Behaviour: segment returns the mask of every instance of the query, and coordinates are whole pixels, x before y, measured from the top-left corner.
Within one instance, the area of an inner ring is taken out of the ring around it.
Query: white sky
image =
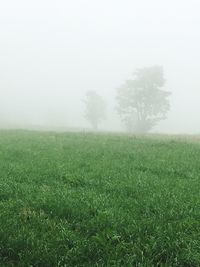
[[[106,129],[121,129],[119,119],[114,110],[115,104],[116,88],[131,76],[135,68],[156,65],[162,65],[165,71],[166,89],[172,92],[171,103],[171,110],[167,120],[161,123],[155,131],[179,133],[200,133],[200,15],[200,1],[196,0],[120,0],[56,0],[52,1],[42,0],[0,0],[0,117],[2,121],[30,124],[51,124],[56,123],[65,126],[88,126],[83,117],[83,107],[82,100],[86,91],[91,89],[96,90],[105,98],[109,106],[107,120],[102,127]]]

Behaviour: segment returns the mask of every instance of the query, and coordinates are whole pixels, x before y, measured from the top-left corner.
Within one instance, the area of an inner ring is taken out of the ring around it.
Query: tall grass
[[[126,266],[200,266],[200,143],[182,139],[172,138],[154,138],[119,135],[100,135],[71,133],[65,134],[27,132],[20,131],[0,132],[0,267],[13,266],[25,267],[32,266]]]

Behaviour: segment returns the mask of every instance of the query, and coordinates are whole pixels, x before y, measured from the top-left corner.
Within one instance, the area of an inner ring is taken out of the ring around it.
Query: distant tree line
[[[126,128],[128,132],[143,133],[147,133],[154,127],[162,120],[166,118],[167,113],[170,108],[169,97],[171,93],[168,91],[164,90],[165,81],[163,72],[163,68],[160,66],[154,66],[152,67],[148,67],[137,69],[133,74],[133,78],[127,81],[117,89],[117,104],[116,108],[119,115]],[[99,125],[106,117],[106,106],[105,102],[101,96],[95,91],[88,91],[84,102],[86,107],[85,114],[86,119],[89,121],[94,130],[97,130]]]

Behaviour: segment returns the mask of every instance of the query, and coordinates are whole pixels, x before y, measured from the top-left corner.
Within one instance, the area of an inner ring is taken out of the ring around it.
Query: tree
[[[90,123],[95,131],[96,130],[98,129],[99,122],[100,124],[105,118],[105,110],[106,106],[104,101],[102,97],[96,93],[96,91],[91,90],[86,93],[86,98],[84,101],[86,106],[85,117]]]
[[[134,73],[133,79],[126,81],[118,90],[117,98],[118,102],[118,106],[117,108],[118,112],[126,126],[129,131],[133,131],[139,133],[145,133],[149,131],[161,120],[165,119],[168,111],[170,107],[168,98],[171,93],[162,89],[165,83],[165,80],[163,76],[163,68],[159,66],[152,66],[154,67],[149,67],[137,69]]]

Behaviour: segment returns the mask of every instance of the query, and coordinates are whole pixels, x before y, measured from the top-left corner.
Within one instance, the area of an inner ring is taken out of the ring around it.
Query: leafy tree
[[[97,92],[93,90],[86,92],[86,98],[84,101],[86,106],[85,117],[90,123],[92,126],[94,130],[96,130],[98,129],[98,125],[105,119],[105,110],[106,106],[104,101],[102,97],[96,93]]]
[[[170,94],[170,92],[163,90],[162,87],[164,86],[165,82],[163,75],[163,68],[159,66],[152,66],[154,67],[149,67],[137,69],[134,73],[133,79],[126,81],[118,90],[117,101],[118,99],[118,111],[128,130],[140,133],[144,133],[150,130],[161,120],[165,119],[168,111],[170,107],[168,98]]]

